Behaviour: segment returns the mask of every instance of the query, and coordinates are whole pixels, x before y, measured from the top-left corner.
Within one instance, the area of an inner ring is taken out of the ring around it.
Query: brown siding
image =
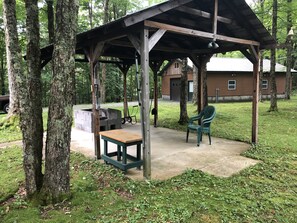
[[[219,96],[226,97],[231,96],[252,96],[253,86],[252,73],[241,72],[237,73],[223,72],[208,72],[208,97],[216,97],[216,89],[220,89],[218,90]],[[174,62],[167,70],[163,75],[162,82],[162,95],[170,97],[170,79],[175,78],[180,78],[181,66],[181,62]],[[277,89],[278,94],[284,94],[285,90],[285,73],[279,73],[276,75]],[[268,80],[268,89],[262,91],[262,95],[270,95],[270,84],[269,75],[265,74],[263,78],[264,79]],[[236,80],[236,90],[228,90],[228,80]],[[190,69],[188,75],[188,80],[191,81],[193,80],[193,73]],[[177,69],[175,63],[180,63]]]
[[[212,97],[216,96],[216,89],[219,89],[219,96],[231,96],[252,95],[253,85],[253,81],[250,74],[237,74],[223,73],[217,74],[219,73],[209,73],[208,76],[208,96],[212,96]],[[234,90],[228,90],[228,81],[231,80],[235,80],[236,82],[236,89]]]

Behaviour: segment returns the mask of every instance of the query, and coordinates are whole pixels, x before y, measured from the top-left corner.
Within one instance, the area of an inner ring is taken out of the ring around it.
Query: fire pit
[[[103,131],[115,129],[120,129],[121,127],[121,111],[114,109],[109,109],[111,108],[106,109],[100,108],[99,112],[100,118],[100,131]],[[74,112],[74,116],[75,126],[78,130],[79,129],[89,132],[93,132],[93,120],[92,109],[81,109],[83,110],[78,110]]]

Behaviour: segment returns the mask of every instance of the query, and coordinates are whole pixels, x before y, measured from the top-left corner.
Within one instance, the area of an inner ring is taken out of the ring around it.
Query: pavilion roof
[[[145,27],[149,28],[149,34],[151,38],[158,30],[166,30],[166,32],[153,48],[150,52],[150,59],[155,60],[165,60],[186,57],[190,55],[209,54],[239,50],[243,52],[252,51],[251,46],[267,49],[274,47],[275,41],[251,9],[244,0],[218,0],[218,13],[214,15],[215,7],[214,0],[170,0],[153,6],[131,14],[109,23],[84,32],[77,35],[76,53],[84,55],[88,48],[104,41],[102,56],[118,58],[124,60],[130,60],[134,58],[135,54],[135,50],[134,46],[141,43],[136,37],[140,36],[140,32]],[[51,59],[53,48],[52,44],[41,50],[41,59],[45,61]],[[219,46],[217,49],[207,47],[214,38]]]

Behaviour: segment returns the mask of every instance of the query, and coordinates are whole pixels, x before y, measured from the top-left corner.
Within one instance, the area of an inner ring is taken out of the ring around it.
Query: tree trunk
[[[263,68],[264,54],[263,56],[264,52],[263,50],[261,51],[260,52],[260,59],[259,64],[260,62],[259,77],[260,81],[259,92],[260,96],[259,94],[259,99],[260,101],[264,100],[262,98],[262,89],[263,73]],[[261,12],[261,20],[263,24],[264,18],[264,0],[263,0],[260,2]]]
[[[71,131],[73,107],[72,101],[73,95],[73,77],[75,73],[75,59],[74,61],[76,38],[77,20],[78,6],[74,0],[57,1],[56,22],[56,28],[54,49],[53,56],[53,77],[51,89],[51,95],[49,108],[49,112],[46,147],[44,184],[42,190],[43,197],[46,203],[53,202],[51,203],[59,202],[69,195],[70,185],[69,167]]]
[[[276,111],[278,110],[277,103],[277,90],[275,73],[276,57],[276,50],[277,49],[273,48],[271,50],[271,69],[270,73],[271,83],[271,92],[270,107],[269,111]],[[277,36],[277,9],[278,7],[277,0],[273,0],[273,6],[272,25],[272,36],[275,40]]]
[[[1,95],[5,95],[6,91],[5,82],[5,69],[6,71],[5,62],[5,39],[4,30],[1,30],[0,33],[0,93]]]
[[[102,75],[101,79],[100,88],[101,102],[104,103],[106,102],[106,72],[107,72],[106,68],[106,64],[104,62],[102,65]],[[108,23],[109,19],[109,0],[104,0],[104,15],[103,22],[104,24]]]
[[[209,58],[205,59],[207,60],[202,60],[201,64],[200,65],[201,73],[203,80],[203,107],[206,107],[208,104],[208,96],[207,79],[207,63],[209,60]]]
[[[42,159],[43,137],[42,105],[41,98],[42,98],[41,81],[40,58],[40,48],[39,41],[40,37],[39,30],[39,24],[37,0],[25,0],[26,14],[27,51],[27,74],[20,77],[19,89],[20,101],[20,120],[23,137],[23,165],[25,173],[25,186],[28,198],[30,198],[41,189],[43,176],[42,171]]]
[[[92,0],[90,1],[89,1],[88,5],[89,19],[90,29],[93,29],[93,0]]]
[[[193,104],[197,104],[198,96],[198,69],[194,64],[193,66],[193,95],[192,102]]]
[[[286,76],[285,94],[285,98],[288,99],[290,99],[291,92],[292,78],[291,72],[292,66],[292,54],[293,44],[292,37],[289,33],[292,27],[292,0],[287,0],[287,9],[288,7],[287,16],[287,35],[288,33],[286,45],[287,45],[287,51]]]
[[[260,81],[259,92],[260,95],[259,96],[260,101],[264,100],[262,98],[262,89],[263,73],[263,64],[264,58],[263,53],[265,52],[261,51],[260,52],[260,59],[259,64],[260,62],[259,77]]]
[[[47,6],[47,12],[48,26],[48,30],[49,42],[51,45],[54,41],[54,13],[53,4],[53,0],[46,0]]]
[[[109,19],[109,0],[104,0],[104,17],[103,22],[104,24],[108,23]]]
[[[204,107],[208,105],[208,101],[207,84],[207,64],[212,56],[213,55],[200,55],[199,58],[198,77],[201,77],[202,81],[202,89],[203,87],[202,93],[202,97],[200,96],[201,98],[199,98],[197,95],[197,102],[196,101],[197,107],[197,111],[200,112],[202,111]],[[202,91],[197,88],[197,94],[198,95],[198,91],[200,92]],[[202,98],[202,101],[200,103],[200,100]],[[199,85],[199,84],[200,83],[196,84]],[[199,87],[201,86],[196,86]],[[197,82],[199,82],[198,80]]]
[[[3,95],[5,94],[5,74],[4,61],[4,57],[2,53],[1,59],[1,63],[0,78],[0,94]]]
[[[182,72],[181,76],[180,93],[180,118],[178,122],[180,124],[186,124],[188,121],[187,107],[188,95],[188,73],[187,62],[187,58],[183,58],[182,61]]]
[[[3,0],[3,18],[5,33],[5,40],[7,59],[8,79],[9,83],[10,101],[10,107],[8,117],[14,115],[19,114],[19,101],[17,85],[16,81],[16,77],[22,75],[21,60],[22,62],[21,50],[19,45],[17,28],[16,15],[16,4],[15,0]]]

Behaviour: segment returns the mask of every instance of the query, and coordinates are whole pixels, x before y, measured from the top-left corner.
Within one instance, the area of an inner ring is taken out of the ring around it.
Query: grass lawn
[[[278,101],[279,112],[268,113],[269,102],[260,103],[259,116],[259,145],[252,148],[243,155],[263,161],[257,165],[247,169],[229,178],[221,178],[212,176],[196,170],[187,170],[184,174],[165,181],[159,181],[137,182],[126,178],[120,171],[75,153],[71,154],[71,186],[72,198],[59,204],[44,207],[34,206],[26,201],[21,196],[16,195],[6,203],[2,202],[12,195],[23,185],[24,177],[22,169],[21,148],[15,147],[0,149],[0,169],[1,173],[0,184],[0,222],[161,222],[182,222],[197,223],[236,222],[240,223],[267,222],[297,222],[297,99],[296,95],[291,101]],[[212,126],[213,136],[249,142],[251,138],[251,103],[229,103],[215,104],[217,111],[217,115]],[[179,103],[161,102],[159,109],[159,125],[165,127],[179,129],[185,131],[185,126],[179,126],[177,123],[179,115]],[[188,109],[189,116],[195,113],[195,107],[189,104]],[[0,132],[1,140],[4,135],[11,135],[3,128]]]

